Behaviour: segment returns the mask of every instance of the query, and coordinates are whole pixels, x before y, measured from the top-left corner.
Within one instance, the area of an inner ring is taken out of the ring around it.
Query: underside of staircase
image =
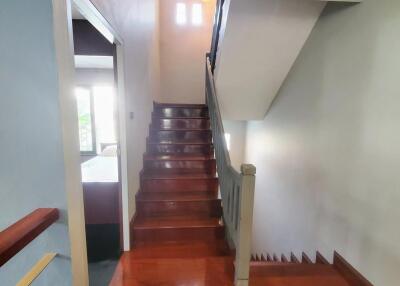
[[[131,225],[131,250],[122,255],[110,285],[115,286],[155,285],[222,286],[234,285],[234,252],[229,247],[225,238],[225,228],[222,218],[222,207],[218,192],[219,187],[209,115],[207,105],[167,104],[155,103],[147,144],[147,150],[143,157],[143,169],[140,175],[140,189],[136,196],[136,213]],[[330,264],[318,253],[314,264],[304,253],[300,261],[292,254],[288,259],[283,255],[279,256],[267,254],[253,257],[250,267],[249,285],[256,286],[368,286],[372,285],[335,252],[335,264]]]

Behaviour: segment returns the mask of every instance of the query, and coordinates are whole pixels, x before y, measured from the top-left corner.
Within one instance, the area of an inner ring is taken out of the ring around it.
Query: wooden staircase
[[[252,259],[250,269],[250,286],[270,286],[274,285],[297,286],[372,286],[372,284],[367,280],[336,252],[334,254],[334,261],[331,265],[318,251],[314,263],[303,251],[301,259],[298,259],[292,252],[289,258],[284,255],[278,256],[275,254],[270,254],[252,255]]]
[[[224,240],[224,228],[221,218],[222,212],[221,201],[218,197],[218,180],[216,176],[216,162],[214,158],[211,133],[207,107],[203,105],[185,105],[155,104],[150,127],[147,152],[144,156],[144,168],[141,174],[141,187],[136,197],[137,214],[133,223],[132,238],[132,245],[139,246],[150,243],[191,242],[206,242],[211,244],[224,245],[217,240]]]
[[[225,228],[221,218],[222,210],[221,201],[218,197],[218,184],[208,109],[205,105],[161,104],[155,103],[147,143],[147,150],[143,157],[143,169],[140,175],[140,189],[136,196],[136,214],[131,225],[131,240],[132,250],[123,255],[110,285],[182,285],[229,285],[233,284],[233,259],[225,237]]]
[[[232,286],[234,282],[234,256],[225,239],[225,227],[222,220],[222,208],[218,193],[219,183],[216,174],[216,163],[207,106],[203,105],[163,104],[155,104],[147,144],[147,150],[143,157],[143,169],[140,175],[140,189],[136,196],[136,213],[131,225],[131,242],[132,250],[123,254],[118,265],[110,285],[114,286],[129,285],[177,285]],[[314,264],[305,253],[299,260],[293,254],[289,257],[266,254],[253,256],[250,266],[250,276],[249,285],[254,286],[372,286],[339,255],[335,253],[334,264],[331,264],[318,252]]]

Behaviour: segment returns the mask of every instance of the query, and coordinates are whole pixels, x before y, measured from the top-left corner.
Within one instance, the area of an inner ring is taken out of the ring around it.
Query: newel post
[[[236,253],[235,266],[235,286],[248,286],[250,267],[251,246],[252,238],[253,209],[254,205],[255,181],[256,167],[250,164],[241,164],[241,172],[242,182],[240,196],[239,222],[238,224]]]

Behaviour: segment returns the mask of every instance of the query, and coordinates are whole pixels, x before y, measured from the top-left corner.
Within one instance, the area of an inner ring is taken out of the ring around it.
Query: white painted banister
[[[218,175],[223,208],[223,217],[227,230],[228,240],[236,248],[235,267],[235,286],[248,286],[250,261],[252,224],[254,199],[255,179],[256,168],[252,165],[246,164],[241,165],[241,169],[240,173],[232,167],[225,139],[225,135],[222,120],[220,113],[211,66],[207,57],[206,66],[206,102],[208,106],[213,136]]]

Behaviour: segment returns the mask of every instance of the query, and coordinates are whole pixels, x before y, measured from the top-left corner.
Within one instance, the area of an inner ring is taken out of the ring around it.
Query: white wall
[[[204,103],[205,97],[205,55],[210,50],[213,21],[215,6],[215,0],[204,1],[196,0],[162,0],[160,3],[160,40],[161,86],[160,101],[171,103]],[[193,3],[201,3],[203,6],[203,25],[194,27],[191,23],[191,8]],[[187,7],[188,24],[181,26],[177,25],[175,21],[176,17],[176,5],[178,2],[185,3]]]
[[[159,59],[158,24],[158,0],[92,0],[93,3],[123,38],[125,47],[124,52],[125,60],[124,64],[125,68],[125,79],[127,99],[127,116],[129,116],[129,112],[134,112],[134,120],[128,119],[127,131],[128,157],[129,193],[129,211],[131,218],[135,212],[134,196],[139,187],[139,173],[142,168],[142,156],[145,151],[146,147],[145,143],[148,132],[148,125],[151,119],[151,115],[153,98],[157,98],[159,91]]]
[[[114,70],[112,69],[89,69],[83,68],[85,69],[77,68],[79,69],[75,69],[75,84],[78,85],[95,85],[101,83],[99,84],[113,85],[113,87],[115,83],[114,76]]]
[[[318,249],[329,258],[335,248],[377,286],[399,286],[400,276],[400,230],[399,226],[400,210],[400,134],[399,130],[400,114],[399,80],[400,68],[400,2],[396,0],[365,0],[361,5],[329,4],[318,22],[265,119],[248,123],[247,139],[247,161],[257,166],[253,249],[257,252],[265,251],[283,253],[307,251],[310,256]]]
[[[37,208],[46,207],[60,208],[61,219],[48,229],[7,263],[0,268],[0,285],[5,286],[14,286],[46,252],[55,252],[60,254],[40,276],[40,285],[72,285],[70,252],[67,221],[67,201],[65,189],[63,149],[57,68],[53,34],[52,1],[6,0],[1,2],[0,15],[0,82],[1,89],[0,96],[0,231],[31,212]]]
[[[222,25],[222,36],[219,43],[217,60],[215,72],[215,79],[222,118],[229,120],[261,120],[265,115],[312,29],[326,3],[320,1],[298,0],[229,0],[224,3],[224,15]]]

